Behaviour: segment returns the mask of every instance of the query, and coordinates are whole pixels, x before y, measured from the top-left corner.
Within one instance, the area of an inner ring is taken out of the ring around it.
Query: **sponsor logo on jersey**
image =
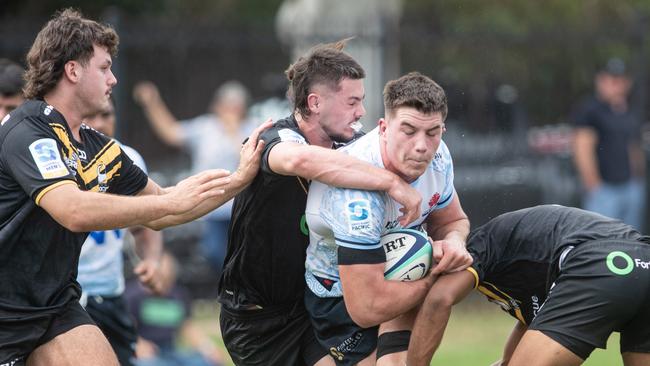
[[[609,270],[615,274],[623,276],[628,274],[632,272],[635,267],[647,270],[650,269],[650,261],[644,261],[638,258],[633,258],[625,252],[619,251],[613,251],[607,256],[606,260],[606,264]],[[617,258],[623,259],[621,260],[616,261]]]
[[[348,215],[348,219],[350,228],[350,231],[355,231],[366,230],[370,228],[370,202],[366,199],[358,199],[347,202]]]
[[[47,105],[44,109],[43,113],[47,116],[49,116],[54,108],[53,106],[49,105]]]
[[[34,142],[29,146],[29,150],[38,169],[44,179],[49,179],[62,177],[68,175],[69,172],[62,160],[55,140],[50,138],[43,138],[45,139],[40,139]]]
[[[101,162],[99,162],[97,166],[97,180],[99,188],[99,192],[106,192],[108,189],[107,181],[106,166]]]
[[[430,208],[437,204],[440,198],[440,195],[437,191],[430,199],[428,203],[428,204]]]
[[[278,134],[282,142],[294,142],[302,144],[307,144],[307,143],[303,136],[302,136],[296,132],[290,129],[282,129],[278,131]]]
[[[535,295],[534,295],[531,297],[532,303],[533,317],[535,317],[540,309],[539,298]]]

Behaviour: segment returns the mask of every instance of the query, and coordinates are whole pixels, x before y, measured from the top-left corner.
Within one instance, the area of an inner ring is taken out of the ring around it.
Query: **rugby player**
[[[442,140],[447,112],[447,100],[444,90],[430,78],[414,72],[387,83],[384,90],[385,118],[379,119],[379,126],[341,150],[346,153],[397,174],[410,184],[424,199],[421,206],[422,215],[409,225],[416,229],[425,223],[436,247],[443,250],[436,258],[440,264],[423,279],[411,282],[384,280],[385,254],[379,238],[388,230],[402,226],[398,220],[400,205],[383,192],[333,187],[319,182],[313,183],[308,197],[306,213],[310,234],[310,244],[307,251],[305,278],[308,286],[305,296],[305,302],[320,344],[329,350],[337,365],[374,364],[376,348],[378,364],[399,364],[399,359],[405,359],[409,333],[408,324],[403,328],[388,324],[381,333],[378,326],[407,312],[422,302],[433,281],[434,275],[442,272],[462,270],[471,263],[471,258],[465,249],[465,239],[469,231],[469,224],[453,185],[453,167],[450,153]]]
[[[292,115],[276,123],[260,137],[266,143],[259,172],[250,186],[234,199],[227,254],[219,284],[220,322],[224,342],[236,365],[312,365],[334,364],[325,349],[317,344],[304,304],[304,273],[308,233],[304,216],[310,181],[315,180],[339,186],[385,191],[405,208],[401,220],[406,223],[419,218],[421,198],[418,193],[395,174],[333,150],[339,144],[353,139],[360,124],[359,119],[366,113],[362,103],[365,95],[363,84],[364,71],[356,61],[341,49],[346,45],[344,41],[333,44],[323,44],[315,46],[288,68],[289,94],[294,106]]]
[[[565,366],[580,365],[595,348],[604,348],[609,335],[614,331],[620,331],[622,358],[626,366],[650,365],[650,308],[648,304],[650,297],[650,238],[641,234],[625,223],[587,211],[555,205],[543,205],[503,214],[471,232],[466,246],[474,260],[472,266],[463,271],[439,277],[427,296],[417,316],[408,352],[408,366],[428,365],[441,340],[450,315],[452,305],[460,301],[474,288],[486,295],[489,300],[498,304],[518,321],[505,345],[502,359],[496,365],[542,366],[561,365]]]
[[[78,302],[81,291],[76,278],[80,249],[89,231],[143,225],[156,229],[193,220],[218,207],[244,188],[257,173],[262,145],[257,143],[257,136],[270,124],[263,124],[243,146],[239,169],[234,174],[221,170],[207,171],[187,178],[175,186],[163,189],[145,175],[113,140],[81,124],[82,120],[107,108],[111,91],[117,82],[111,70],[112,58],[117,52],[118,36],[112,28],[82,17],[78,12],[68,9],[56,14],[38,34],[26,58],[28,66],[24,91],[27,100],[0,123],[0,365],[117,365],[117,360],[108,342]]]

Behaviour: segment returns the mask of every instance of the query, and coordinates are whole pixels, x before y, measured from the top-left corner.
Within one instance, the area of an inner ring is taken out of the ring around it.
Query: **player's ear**
[[[319,114],[321,105],[321,97],[319,94],[315,93],[310,93],[307,98],[307,105],[311,113],[315,114]]]
[[[64,77],[65,77],[69,80],[74,83],[78,82],[79,79],[81,75],[81,64],[76,61],[72,60],[65,63],[64,68]]]
[[[379,124],[379,131],[380,135],[384,136],[386,133],[387,126],[387,122],[385,118],[380,118],[379,121],[378,126]]]

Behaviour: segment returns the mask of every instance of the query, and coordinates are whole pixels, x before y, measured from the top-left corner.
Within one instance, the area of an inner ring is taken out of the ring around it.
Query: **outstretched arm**
[[[440,344],[451,313],[452,306],[466,297],[475,285],[475,278],[468,270],[440,276],[428,293],[415,320],[408,349],[407,366],[422,366],[429,365],[434,354]]]
[[[151,82],[140,82],[134,87],[133,94],[134,100],[141,105],[145,114],[157,136],[167,144],[172,146],[179,147],[183,147],[183,141],[181,137],[181,128],[180,124],[170,111],[162,99],[156,86]]]
[[[403,206],[402,215],[399,219],[401,224],[405,227],[419,217],[420,213],[421,196],[417,191],[392,172],[377,167],[341,152],[317,146],[288,142],[281,142],[274,146],[269,153],[268,162],[270,167],[274,172],[282,175],[299,176],[309,180],[316,180],[335,187],[376,191],[386,191],[392,198]]]
[[[260,134],[272,125],[272,121],[268,120],[255,129],[246,142],[242,147],[240,154],[240,162],[237,171],[230,176],[228,182],[221,186],[223,193],[202,202],[191,210],[179,214],[166,216],[158,220],[151,221],[146,225],[152,228],[157,229],[180,224],[191,221],[204,215],[227,202],[244,189],[254,179],[258,172],[261,156],[264,146],[264,141],[258,139]],[[173,191],[175,188],[162,190],[164,194]],[[154,188],[155,192],[152,194],[158,194],[162,193],[158,189]],[[143,194],[151,194],[148,192],[143,192]]]

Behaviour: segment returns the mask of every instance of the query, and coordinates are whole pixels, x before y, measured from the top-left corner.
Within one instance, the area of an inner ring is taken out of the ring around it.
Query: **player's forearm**
[[[236,172],[231,175],[231,181],[224,187],[225,193],[202,202],[193,209],[182,214],[168,215],[158,219],[145,223],[146,226],[155,230],[159,230],[171,226],[177,225],[191,221],[201,217],[224,204],[233,198],[242,191],[249,185],[251,180],[243,179],[239,173]]]
[[[468,218],[466,216],[462,217],[459,217],[442,225],[432,225],[428,224],[428,233],[433,240],[457,240],[465,243],[470,230],[470,223]]]
[[[426,278],[421,280],[410,282],[389,281],[385,280],[376,286],[364,286],[369,291],[349,291],[356,294],[347,297],[348,310],[353,320],[359,325],[363,327],[369,327],[377,325],[392,319],[406,312],[421,303],[431,286],[431,278]],[[348,303],[348,299],[354,299],[352,303]]]
[[[395,174],[343,153],[315,146],[304,146],[300,148],[300,153],[294,155],[287,163],[292,174],[311,180],[316,180],[326,184],[338,187],[355,189],[387,191],[399,183],[400,178]]]
[[[415,320],[408,348],[407,361],[407,365],[412,366],[428,366],[435,352],[438,348],[440,344],[451,313],[452,304],[444,304],[440,303],[436,305],[429,303],[422,306]]]
[[[91,192],[81,192],[76,198],[66,203],[62,215],[53,217],[71,231],[79,232],[98,231],[144,224],[151,221],[156,220],[172,212],[173,208],[160,196],[148,196],[138,197],[124,196]]]
[[[163,246],[162,233],[158,231],[155,231],[149,228],[141,226],[130,230],[135,239],[135,246],[137,254],[144,260],[152,260],[157,261],[161,258]]]
[[[527,326],[519,321],[518,320],[510,335],[509,336],[505,346],[504,347],[504,354],[500,364],[503,366],[507,366],[519,342],[523,336],[527,329]]]

